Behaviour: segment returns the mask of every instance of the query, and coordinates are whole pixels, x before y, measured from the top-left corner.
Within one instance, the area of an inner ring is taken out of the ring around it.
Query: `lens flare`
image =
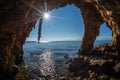
[[[50,11],[48,9],[46,0],[45,0],[44,5],[44,7],[36,8],[38,7],[32,6],[34,10],[35,9],[38,13],[37,15],[40,17],[36,19],[44,19],[47,23],[51,23],[51,21],[57,17],[53,16],[53,14],[51,14],[55,11],[54,10]]]
[[[38,8],[34,6],[31,7],[34,9],[38,12],[38,14],[36,14],[38,17],[33,20],[41,20],[39,24],[39,28],[38,28],[38,42],[40,39],[41,38],[41,27],[42,27],[42,23],[43,23],[43,21],[45,21],[45,23],[50,23],[51,24],[52,21],[53,20],[56,18],[52,15],[52,12],[55,10],[50,11],[48,9],[46,0],[44,0],[45,1],[43,5],[43,7],[39,7]],[[54,19],[53,18],[54,18]]]
[[[46,13],[43,14],[43,18],[45,19],[49,19],[50,18],[50,14],[46,12]]]

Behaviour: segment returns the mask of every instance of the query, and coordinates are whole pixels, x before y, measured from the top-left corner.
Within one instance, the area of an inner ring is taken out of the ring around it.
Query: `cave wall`
[[[7,0],[1,0],[0,3],[0,9],[1,7],[0,14],[0,23],[1,21],[0,28],[0,62],[1,66],[0,67],[0,71],[5,73],[8,72],[12,72],[12,67],[14,64],[18,64],[22,59],[23,49],[23,45],[27,37],[29,36],[30,32],[34,27],[35,22],[42,16],[38,12],[35,8],[40,9],[44,7],[44,0],[28,0],[30,1],[24,0],[18,0],[20,1],[12,0],[13,1]],[[82,40],[81,49],[79,49],[83,52],[89,51],[93,48],[93,44],[96,38],[99,34],[99,30],[100,26],[103,22],[106,22],[109,27],[112,31],[112,46],[113,46],[117,49],[115,50],[119,50],[120,46],[120,23],[119,24],[120,20],[120,1],[118,0],[46,0],[48,5],[48,9],[50,10],[60,8],[58,7],[63,7],[68,4],[73,4],[77,6],[81,10],[83,18],[85,30],[84,35]],[[38,33],[40,34],[41,32],[39,31]]]
[[[28,19],[31,19],[32,15],[33,14],[28,14],[30,13],[31,9],[31,7],[30,7],[26,5],[25,5],[23,1],[19,1],[13,0],[12,1],[6,0],[1,0],[0,3],[0,18],[1,16],[0,21],[0,65],[1,63],[0,68],[0,74],[4,75],[5,74],[9,75],[14,71],[13,68],[14,65],[17,64],[22,61],[23,49],[23,47],[22,47],[26,39],[26,38],[29,34],[32,29],[33,25],[34,25],[35,21],[31,22],[26,22],[31,20]],[[28,16],[29,15],[29,18]]]
[[[76,5],[80,8],[83,18],[85,31],[84,30],[84,35],[82,41],[81,48],[80,46],[80,51],[79,54],[82,50],[83,55],[84,54],[91,50],[94,46],[94,41],[95,41],[97,36],[99,35],[99,31],[100,25],[104,22],[100,14],[97,10],[95,6],[92,4],[85,1],[84,2],[83,0],[81,4],[83,5],[75,4]]]
[[[115,1],[111,0],[98,0],[94,3],[96,7],[101,14],[101,15],[106,23],[107,23],[108,27],[112,30],[112,45],[118,52],[120,48],[120,1],[118,0],[113,0]]]

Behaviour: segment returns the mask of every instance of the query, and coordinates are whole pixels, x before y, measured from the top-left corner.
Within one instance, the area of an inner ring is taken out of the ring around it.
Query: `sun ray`
[[[33,10],[34,8],[38,13],[43,14],[43,12],[41,11],[39,11],[41,10],[33,6]]]
[[[45,0],[44,4],[43,2],[44,7],[37,8],[37,7],[32,6],[34,10],[35,9],[38,13],[38,17],[39,15],[38,20],[42,20],[42,21],[39,25],[38,34],[38,43],[41,37],[41,29],[43,21],[45,22],[45,24],[49,24],[48,23],[52,24],[52,21],[54,21],[56,17],[52,15],[55,10],[49,11],[48,9],[46,0]]]
[[[45,7],[45,12],[48,12],[47,8],[47,4],[46,0],[45,1],[44,3]]]

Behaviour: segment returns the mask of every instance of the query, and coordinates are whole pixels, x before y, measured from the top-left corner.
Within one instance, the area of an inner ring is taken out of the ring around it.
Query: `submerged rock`
[[[37,53],[32,53],[29,55],[34,56],[38,56],[42,54]]]

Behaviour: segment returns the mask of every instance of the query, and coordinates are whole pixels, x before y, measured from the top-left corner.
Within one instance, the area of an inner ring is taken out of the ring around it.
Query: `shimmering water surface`
[[[51,42],[41,43],[37,44],[39,43],[32,41],[27,41],[24,45],[24,57],[25,63],[31,73],[35,76],[41,80],[42,78],[45,79],[51,80],[52,79],[56,79],[58,80],[64,77],[65,77],[69,76],[67,74],[68,72],[66,68],[68,67],[65,64],[66,59],[64,57],[65,54],[67,54],[71,57],[73,57],[77,56],[77,53],[80,46],[81,41],[61,41]],[[100,46],[99,45],[104,43],[108,43],[112,42],[107,40],[105,41],[96,41],[94,45],[96,46]]]

